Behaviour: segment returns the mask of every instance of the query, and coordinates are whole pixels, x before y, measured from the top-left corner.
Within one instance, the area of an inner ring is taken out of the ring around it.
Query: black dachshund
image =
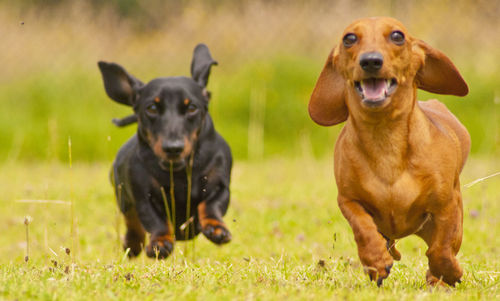
[[[123,126],[138,121],[138,132],[120,149],[112,167],[111,178],[114,185],[118,204],[125,218],[127,229],[123,247],[129,250],[129,257],[137,256],[144,246],[145,232],[151,233],[150,241],[145,249],[149,257],[165,258],[172,252],[175,241],[193,239],[200,231],[210,240],[218,245],[231,241],[231,235],[222,219],[227,210],[230,196],[229,188],[232,159],[230,148],[223,138],[216,132],[208,110],[210,94],[206,89],[211,66],[218,64],[212,58],[206,45],[200,43],[194,50],[191,68],[191,77],[175,77],[157,78],[146,84],[128,74],[119,64],[102,62],[98,63],[103,79],[106,92],[112,100],[133,107],[134,115],[122,119],[117,125]]]

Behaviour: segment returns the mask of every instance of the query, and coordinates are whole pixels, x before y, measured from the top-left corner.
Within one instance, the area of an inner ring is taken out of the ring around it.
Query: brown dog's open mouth
[[[376,107],[382,105],[385,99],[391,95],[395,90],[397,86],[397,82],[396,79],[368,78],[361,81],[355,81],[354,85],[364,104],[370,107]]]

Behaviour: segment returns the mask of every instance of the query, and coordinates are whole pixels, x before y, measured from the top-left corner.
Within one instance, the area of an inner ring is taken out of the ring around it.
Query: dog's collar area
[[[376,78],[369,78],[359,81],[355,81],[354,84],[355,89],[360,96],[362,101],[366,106],[371,107],[376,107],[382,105],[382,104],[386,98],[393,94],[397,87],[397,82],[395,78],[390,79]]]

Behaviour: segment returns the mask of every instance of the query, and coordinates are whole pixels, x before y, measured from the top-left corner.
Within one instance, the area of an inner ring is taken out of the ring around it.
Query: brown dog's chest
[[[381,233],[390,238],[399,238],[413,234],[420,228],[432,210],[436,192],[441,191],[444,187],[437,185],[440,181],[440,175],[431,173],[427,166],[416,166],[409,163],[407,169],[399,170],[388,163],[375,166],[368,164],[367,159],[358,157],[351,161],[340,154],[341,158],[336,158],[336,177],[340,194],[358,202],[369,212]]]
[[[428,204],[431,197],[429,187],[422,186],[421,183],[413,174],[405,170],[395,182],[390,184],[385,182],[374,174],[370,174],[366,177],[362,177],[359,199],[361,203],[371,214],[380,232],[391,238],[400,238],[414,233],[420,228],[428,213]]]

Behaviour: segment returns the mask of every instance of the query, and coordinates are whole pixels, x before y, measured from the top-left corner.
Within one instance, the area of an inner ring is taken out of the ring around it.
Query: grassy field
[[[397,242],[404,259],[394,266],[382,289],[369,282],[360,265],[351,231],[337,207],[331,155],[334,141],[341,127],[321,128],[312,122],[307,113],[308,99],[327,55],[347,24],[356,18],[382,15],[396,17],[406,24],[410,32],[447,54],[461,71],[471,91],[465,99],[419,92],[419,99],[440,98],[467,127],[472,137],[472,156],[463,174],[463,184],[500,171],[498,152],[500,145],[500,64],[500,18],[500,2],[463,0],[299,1],[189,1],[137,0],[87,1],[0,0],[0,105],[0,300],[89,300],[240,299],[251,300],[300,299],[395,300],[500,300],[500,177],[491,178],[464,190],[464,242],[459,257],[465,273],[462,284],[451,290],[433,290],[425,285],[426,260],[424,243],[414,236]],[[100,60],[119,62],[132,74],[145,81],[161,76],[188,75],[193,46],[204,41],[220,65],[213,68],[208,88],[213,93],[209,109],[218,130],[230,144],[236,161],[232,179],[232,200],[226,220],[234,240],[224,247],[213,246],[202,235],[193,242],[177,244],[173,256],[159,262],[143,256],[131,261],[124,257],[120,241],[125,229],[108,180],[108,168],[120,145],[136,130],[136,126],[118,129],[109,120],[130,114],[130,108],[113,103],[106,97],[96,62]],[[68,165],[68,139],[72,141],[73,167]],[[23,223],[27,215],[31,219],[27,226]]]
[[[0,299],[13,300],[39,299],[44,300],[153,300],[178,299],[194,300],[255,299],[264,300],[285,299],[410,300],[420,299],[441,300],[491,300],[500,298],[500,221],[499,216],[500,178],[491,178],[464,190],[464,239],[459,259],[465,271],[462,284],[451,290],[433,290],[425,285],[424,277],[427,266],[424,243],[414,236],[397,242],[404,259],[396,264],[382,288],[377,288],[362,272],[351,231],[337,208],[331,158],[318,160],[304,152],[303,156],[285,160],[276,158],[260,162],[237,162],[232,175],[232,197],[230,209],[225,219],[233,234],[233,242],[223,247],[214,246],[201,235],[193,242],[177,244],[173,255],[165,261],[155,261],[142,255],[134,260],[125,259],[119,241],[124,229],[107,179],[108,163],[67,165],[61,164],[27,164],[3,165],[0,170],[0,232]],[[500,170],[500,162],[472,157],[464,171],[462,182],[466,183]],[[23,222],[26,215],[32,218],[29,224],[29,259],[26,263],[26,227]]]

